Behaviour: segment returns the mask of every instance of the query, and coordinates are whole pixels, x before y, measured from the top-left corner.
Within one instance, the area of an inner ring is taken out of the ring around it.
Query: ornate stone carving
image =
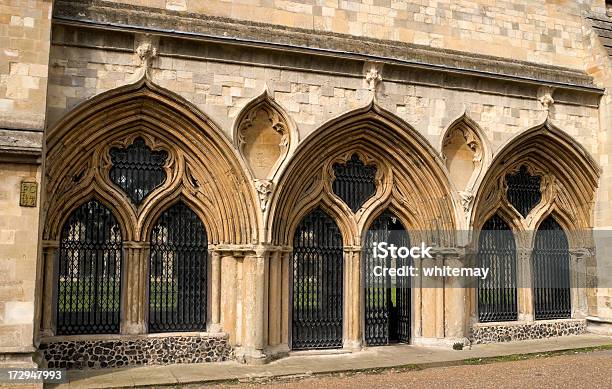
[[[375,62],[366,62],[364,66],[365,80],[368,85],[368,90],[375,91],[378,86],[382,81],[382,74],[381,76],[383,64]]]
[[[459,193],[461,200],[461,204],[465,213],[469,212],[470,209],[474,198],[474,194],[472,192],[466,191],[460,191]]]
[[[424,148],[420,141],[401,135],[415,130],[400,125],[396,126],[388,123],[401,123],[392,114],[378,107],[376,100],[368,105],[330,121],[310,137],[306,138],[296,152],[301,153],[294,157],[300,164],[289,163],[278,184],[278,195],[273,196],[275,215],[284,212],[283,217],[276,216],[270,222],[271,241],[280,245],[291,244],[295,227],[304,216],[304,210],[322,206],[334,214],[346,240],[345,245],[361,246],[359,231],[369,224],[373,213],[379,212],[382,208],[393,210],[407,228],[422,231],[437,231],[436,240],[446,245],[453,238],[442,233],[456,228],[454,212],[451,203],[451,197],[441,193],[448,193],[447,181],[442,179],[445,175],[438,163],[422,152]],[[334,164],[344,165],[356,153],[363,164],[376,166],[375,192],[362,203],[357,201],[359,207],[355,213],[333,190],[334,174]],[[406,151],[401,153],[389,153],[388,145]],[[326,167],[321,171],[321,164]]]
[[[240,115],[236,134],[237,140],[237,146],[252,171],[254,178],[259,179],[267,179],[271,178],[286,156],[290,145],[290,134],[287,121],[277,107],[272,105],[268,99],[266,93],[261,101],[250,107],[245,107],[245,112]]]
[[[93,196],[110,207],[125,231],[125,239],[137,241],[147,233],[160,212],[177,197],[184,197],[206,225],[212,241],[230,244],[244,244],[253,242],[258,231],[256,211],[258,199],[252,188],[252,181],[245,172],[231,145],[219,129],[194,107],[189,107],[180,97],[152,83],[146,73],[140,81],[98,95],[75,109],[50,130],[47,139],[47,183],[44,209],[45,219],[44,238],[58,239],[65,215]],[[133,144],[136,138],[140,138],[153,153],[163,150],[167,155],[162,172],[156,166],[155,173],[166,178],[154,182],[139,199],[141,204],[136,206],[121,189],[129,178],[121,172],[113,184],[108,173],[113,166],[110,150],[114,148],[122,150]],[[230,220],[240,227],[238,231],[226,228],[219,220]],[[124,127],[115,127],[115,120],[125,123]],[[138,112],[125,107],[140,106]],[[193,150],[204,150],[200,154]]]
[[[151,36],[147,35],[142,35],[136,42],[137,46],[135,51],[140,61],[140,66],[147,68],[151,67],[153,59],[157,56],[157,51],[156,42]]]
[[[442,153],[451,177],[451,179],[459,191],[472,191],[482,169],[484,151],[483,142],[478,135],[467,123],[465,118],[461,118],[458,122],[452,125],[447,131],[442,143]]]
[[[541,104],[544,110],[548,112],[555,102],[552,96],[554,89],[552,88],[547,87],[543,87],[539,89],[538,94],[538,100]]]
[[[376,87],[378,83],[382,81],[382,76],[378,73],[378,69],[372,68],[366,73],[366,80],[368,83],[369,90],[375,90]]]
[[[137,53],[141,61],[141,65],[149,68],[151,64],[151,60],[157,56],[157,48],[153,47],[151,43],[147,42],[140,45],[137,49]]]
[[[273,184],[270,180],[258,179],[255,182],[255,186],[257,191],[260,204],[261,211],[266,211],[270,194],[271,194],[273,188]]]

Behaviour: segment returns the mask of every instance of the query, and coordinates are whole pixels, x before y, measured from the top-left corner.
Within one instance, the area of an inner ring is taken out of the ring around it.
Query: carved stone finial
[[[155,40],[149,35],[144,35],[137,40],[136,54],[137,54],[140,61],[140,66],[145,68],[149,68],[152,64],[152,60],[157,56],[157,49]]]
[[[538,100],[542,105],[544,109],[547,113],[554,103],[554,100],[552,96],[554,89],[549,87],[542,87],[538,92]]]
[[[269,197],[272,191],[273,184],[270,180],[262,179],[255,179],[255,186],[258,193],[258,197],[260,202],[260,207],[263,213],[267,208]]]
[[[365,79],[368,85],[368,89],[371,91],[375,91],[377,87],[382,80],[381,72],[382,70],[382,64],[374,63],[366,63],[363,69],[368,69],[365,73]]]

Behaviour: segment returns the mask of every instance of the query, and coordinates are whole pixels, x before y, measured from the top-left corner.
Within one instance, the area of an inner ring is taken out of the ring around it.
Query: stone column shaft
[[[435,280],[435,291],[436,309],[435,316],[436,320],[435,327],[435,338],[445,338],[445,277],[439,277],[439,279]],[[445,265],[445,257],[442,255],[438,255],[436,259],[436,265],[444,267]]]
[[[271,254],[269,269],[269,290],[268,294],[269,298],[268,315],[268,344],[271,346],[276,346],[281,343],[282,301],[282,261],[281,252],[277,251]]]
[[[449,277],[446,281],[444,290],[445,322],[445,336],[452,338],[461,338],[465,337],[465,320],[467,308],[466,305],[467,302],[465,285],[462,279],[458,277]],[[458,254],[447,257],[445,264],[453,268],[462,268],[464,265]]]
[[[124,280],[122,313],[121,333],[126,334],[137,334],[146,333],[146,314],[148,303],[146,296],[148,268],[147,267],[149,248],[148,242],[124,242],[124,257],[123,262],[125,278]]]
[[[237,344],[237,285],[237,261],[235,257],[231,255],[224,255],[221,259],[221,288],[220,299],[223,303],[220,307],[220,322],[223,329],[229,334],[230,344],[235,345]]]
[[[211,321],[210,332],[218,332],[220,328],[221,306],[221,259],[220,255],[217,251],[213,251],[211,255],[211,296],[210,300],[211,304]]]
[[[282,260],[280,276],[281,282],[281,290],[280,294],[282,299],[281,302],[281,343],[288,346],[289,344],[289,299],[290,293],[289,289],[290,285],[289,278],[290,280],[290,267],[289,263],[291,259],[291,252],[286,252],[281,255]]]
[[[534,319],[533,297],[532,284],[531,258],[532,250],[530,249],[519,249],[517,252],[517,272],[516,276],[517,290],[518,320],[523,321],[533,321]]]
[[[344,340],[344,347],[351,349],[360,349],[362,341],[361,322],[362,318],[361,309],[361,282],[360,259],[361,255],[359,248],[345,249],[345,275],[344,308],[344,315],[345,321],[343,334]]]
[[[43,306],[42,310],[41,337],[53,336],[55,332],[56,319],[55,314],[55,296],[54,298],[55,285],[57,281],[56,276],[56,256],[58,252],[59,242],[45,242],[45,246],[43,248],[43,270],[44,274],[43,285],[43,296],[42,300]]]
[[[245,338],[242,344],[245,352],[245,360],[263,358],[263,347],[268,334],[264,334],[266,318],[264,316],[264,312],[266,312],[267,302],[265,301],[267,284],[266,280],[267,264],[267,253],[262,253],[255,255],[248,255],[245,257],[244,288],[245,292],[244,311]]]

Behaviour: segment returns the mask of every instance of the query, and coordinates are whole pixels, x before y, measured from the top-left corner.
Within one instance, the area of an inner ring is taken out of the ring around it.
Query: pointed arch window
[[[150,241],[149,274],[149,332],[188,331],[202,331],[206,329],[207,257],[208,243],[206,230],[200,219],[182,200],[162,213],[152,230]]]
[[[532,273],[535,316],[536,320],[571,318],[570,274],[570,261],[569,246],[566,234],[554,218],[550,215],[541,224],[537,231],[532,258]]]
[[[57,300],[57,335],[119,333],[122,259],[122,236],[119,224],[109,209],[96,200],[90,200],[75,210],[69,217],[62,228],[59,251],[59,272],[56,286]]]
[[[385,242],[400,247],[410,247],[410,237],[399,219],[391,211],[385,211],[375,219],[367,232],[362,253],[364,258],[365,298],[365,320],[364,337],[367,345],[372,346],[400,342],[408,343],[410,339],[411,325],[411,293],[409,277],[393,277],[387,273],[383,276],[375,276],[375,267],[398,268],[412,265],[411,258],[393,258],[389,256],[384,259],[373,256],[374,242]]]
[[[333,192],[345,202],[353,212],[358,211],[368,199],[372,197],[376,191],[376,183],[375,179],[377,171],[376,167],[372,165],[367,165],[361,160],[357,154],[353,154],[351,158],[344,164],[337,163],[333,165],[335,179],[332,186]]]
[[[137,137],[131,145],[125,148],[111,148],[109,153],[111,158],[112,166],[109,173],[110,180],[121,188],[130,199],[134,205],[139,206],[147,196],[156,188],[163,184],[166,179],[166,174],[164,168],[168,154],[165,150],[154,151],[147,146],[143,138]]]
[[[497,213],[485,223],[480,233],[478,247],[478,266],[490,269],[487,279],[478,279],[478,314],[480,322],[512,321],[517,320],[516,261],[516,248],[513,234],[509,226]]]
[[[311,212],[301,221],[296,230],[293,241],[293,250],[292,273],[293,279],[292,308],[292,349],[310,349],[337,348],[342,347],[343,299],[343,244],[341,232],[334,220],[318,207]]]

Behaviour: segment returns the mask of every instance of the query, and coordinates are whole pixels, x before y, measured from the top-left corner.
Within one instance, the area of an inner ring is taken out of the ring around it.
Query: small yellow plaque
[[[29,182],[23,181],[25,182],[21,182],[20,199],[20,206],[27,207],[36,207],[37,201],[37,186],[38,186],[37,182]]]

